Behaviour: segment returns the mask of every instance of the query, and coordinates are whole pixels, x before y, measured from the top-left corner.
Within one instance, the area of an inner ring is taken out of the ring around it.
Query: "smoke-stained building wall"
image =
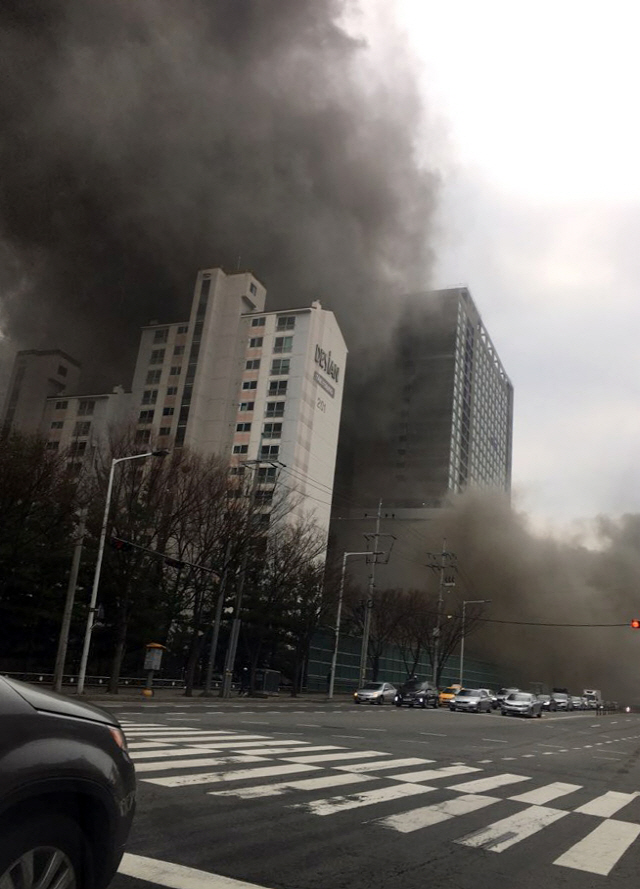
[[[76,389],[80,373],[80,364],[61,350],[22,350],[16,355],[4,402],[2,428],[2,434],[6,435],[13,430],[25,433],[34,433],[40,430],[46,398],[50,396],[61,396]]]

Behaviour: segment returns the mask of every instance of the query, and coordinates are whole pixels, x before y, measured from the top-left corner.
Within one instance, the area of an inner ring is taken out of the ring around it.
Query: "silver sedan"
[[[541,718],[542,712],[542,702],[533,694],[522,692],[516,692],[508,695],[501,704],[501,711],[502,715],[515,715]]]
[[[450,710],[454,711],[458,710],[462,711],[477,712],[490,712],[492,709],[492,699],[486,689],[472,689],[462,688],[449,703]]]
[[[363,687],[357,689],[354,693],[354,697],[355,703],[373,703],[382,705],[384,702],[393,702],[396,692],[396,687],[387,682],[366,682]]]

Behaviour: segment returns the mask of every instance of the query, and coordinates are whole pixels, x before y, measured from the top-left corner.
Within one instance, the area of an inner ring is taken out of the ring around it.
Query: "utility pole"
[[[359,673],[359,682],[358,687],[362,687],[366,678],[368,647],[369,642],[371,619],[371,611],[373,607],[373,598],[375,586],[375,568],[377,561],[379,547],[380,527],[382,504],[382,499],[380,499],[376,519],[376,530],[373,536],[374,541],[373,550],[374,555],[371,561],[371,566],[368,589],[368,596],[365,606],[360,664]]]
[[[455,579],[453,574],[449,575],[444,574],[447,568],[451,569],[456,557],[454,553],[447,551],[446,546],[446,539],[443,540],[441,553],[427,553],[428,556],[435,560],[439,557],[441,563],[434,562],[428,566],[432,569],[439,572],[438,597],[436,627],[433,632],[434,642],[433,672],[432,679],[435,688],[438,684],[440,645],[441,623],[442,610],[445,588],[455,586]]]
[[[57,652],[54,670],[53,691],[60,692],[62,685],[67,652],[71,620],[75,596],[80,563],[86,528],[87,508],[83,507],[79,512],[79,519],[70,572]]]
[[[201,696],[207,697],[212,695],[211,688],[212,684],[214,664],[216,656],[225,595],[231,549],[231,539],[229,539],[225,551],[223,571],[219,585],[214,621],[212,625],[212,637],[209,652],[209,659],[206,674],[204,688]]]

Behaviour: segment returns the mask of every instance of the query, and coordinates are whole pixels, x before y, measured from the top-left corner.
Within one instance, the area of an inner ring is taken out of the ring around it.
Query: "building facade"
[[[67,354],[59,350],[26,350],[18,352],[15,360],[6,395],[3,410],[2,434],[6,435],[11,431],[18,431],[29,434],[37,433],[41,430],[46,400],[49,397],[60,397],[67,393],[77,390],[80,373],[80,364]]]

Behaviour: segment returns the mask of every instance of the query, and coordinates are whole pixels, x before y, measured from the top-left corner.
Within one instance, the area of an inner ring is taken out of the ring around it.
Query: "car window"
[[[380,683],[371,682],[367,682],[362,686],[364,690],[378,690],[382,687]]]
[[[530,701],[532,696],[530,694],[522,693],[513,693],[508,696],[508,700],[523,701]]]

